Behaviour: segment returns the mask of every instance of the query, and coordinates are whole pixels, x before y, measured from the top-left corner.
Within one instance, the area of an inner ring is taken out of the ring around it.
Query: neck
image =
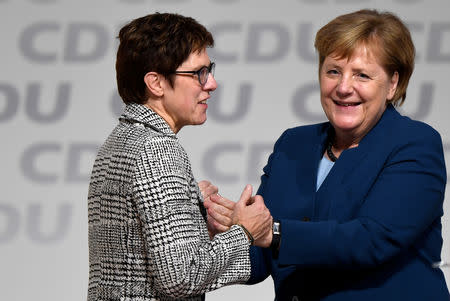
[[[159,106],[157,102],[152,102],[148,101],[148,102],[144,104],[144,105],[152,110],[165,120],[174,133],[176,134],[180,131],[181,127],[177,127],[176,124],[176,123],[170,116],[162,106]]]
[[[343,151],[350,148],[357,147],[359,143],[360,139],[354,139],[353,137],[346,135],[340,135],[335,130],[334,135],[330,136],[328,141],[327,144],[326,153],[329,159],[333,162],[335,162]]]
[[[347,139],[346,139],[342,137],[335,136],[335,137],[332,142],[333,142],[333,151],[340,154],[343,151],[347,149],[356,147],[358,146],[361,139],[355,139],[352,137],[347,137]]]

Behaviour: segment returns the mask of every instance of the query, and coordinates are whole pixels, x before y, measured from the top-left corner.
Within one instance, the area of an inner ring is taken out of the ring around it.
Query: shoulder
[[[331,126],[329,122],[322,123],[308,125],[304,125],[291,128],[285,130],[282,134],[277,140],[275,144],[275,148],[287,148],[285,147],[294,148],[301,147],[314,146],[322,140]]]
[[[391,110],[389,119],[378,133],[375,141],[371,145],[374,151],[379,154],[385,154],[378,157],[385,157],[389,164],[405,163],[416,164],[414,168],[419,168],[423,170],[427,170],[434,173],[439,172],[440,176],[444,179],[446,174],[445,167],[444,151],[441,137],[437,130],[425,122],[414,120],[406,116],[403,116],[396,111]]]
[[[329,122],[325,122],[321,123],[308,125],[304,125],[286,129],[280,137],[280,138],[288,140],[295,140],[299,138],[305,139],[310,138],[315,138],[320,136],[326,133],[328,130],[330,126]]]
[[[139,163],[144,165],[151,169],[151,174],[154,176],[182,175],[185,179],[190,175],[191,165],[187,154],[176,136],[170,136],[156,132],[147,132],[142,140],[142,146],[138,155]]]
[[[139,124],[121,124],[112,132],[112,140],[115,144],[110,146],[111,151],[126,161],[133,162],[138,168],[146,166],[146,169],[150,168],[156,171],[161,170],[172,169],[181,163],[177,161],[185,161],[186,154],[175,136],[169,136]]]
[[[391,131],[392,135],[390,135],[394,141],[401,144],[408,143],[416,143],[423,144],[424,147],[431,146],[437,146],[442,148],[442,140],[439,132],[430,125],[424,122],[416,120],[411,119],[410,117],[401,115],[400,113],[396,112],[395,116],[394,116],[392,125],[389,131]]]

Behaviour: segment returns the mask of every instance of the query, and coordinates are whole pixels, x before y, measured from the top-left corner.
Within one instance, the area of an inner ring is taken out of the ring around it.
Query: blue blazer
[[[274,260],[270,250],[251,247],[252,272],[249,284],[260,282],[270,275],[274,280],[276,300],[446,300],[450,299],[449,294],[442,271],[431,266],[440,260],[442,243],[441,220],[446,182],[446,173],[441,136],[428,125],[400,115],[390,104],[379,122],[360,142],[358,147],[346,150],[340,156],[317,192],[316,183],[319,162],[324,154],[328,134],[333,128],[327,123],[298,127],[285,131],[276,143],[265,167],[258,193],[262,195],[274,219],[281,221],[281,242],[278,258]]]

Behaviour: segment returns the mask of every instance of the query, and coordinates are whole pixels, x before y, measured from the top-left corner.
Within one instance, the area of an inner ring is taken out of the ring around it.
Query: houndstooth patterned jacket
[[[92,172],[88,196],[89,242],[89,274],[88,301],[112,301],[201,300],[204,292],[216,289],[228,284],[243,283],[250,277],[250,265],[248,240],[241,227],[235,226],[210,240],[205,221],[206,216],[200,191],[192,173],[188,157],[175,135],[166,122],[157,114],[143,105],[131,104],[126,106],[119,123],[99,150]]]

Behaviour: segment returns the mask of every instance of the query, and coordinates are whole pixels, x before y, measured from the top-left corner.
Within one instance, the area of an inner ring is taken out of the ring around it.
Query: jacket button
[[[303,216],[302,221],[307,222],[311,221],[312,220],[308,217],[304,217]]]

